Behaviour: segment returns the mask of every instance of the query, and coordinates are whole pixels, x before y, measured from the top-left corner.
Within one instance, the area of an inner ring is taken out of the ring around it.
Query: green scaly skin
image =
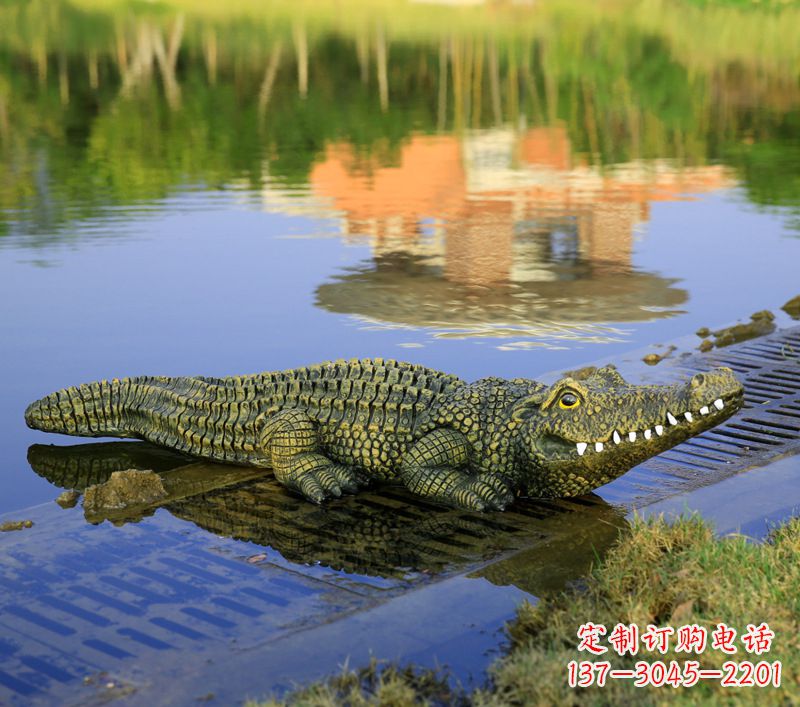
[[[617,477],[635,465],[728,418],[742,405],[742,387],[728,368],[697,375],[685,384],[666,386],[636,386],[626,383],[613,367],[604,367],[584,377],[565,377],[549,387],[528,379],[486,378],[470,384],[445,373],[402,362],[366,359],[334,362],[287,371],[226,378],[180,377],[142,377],[92,383],[58,391],[30,405],[24,417],[31,428],[72,435],[139,438],[197,457],[244,466],[271,467],[278,481],[316,503],[343,493],[353,493],[373,480],[400,479],[411,492],[456,507],[475,510],[501,510],[519,493],[540,497],[583,495]]]

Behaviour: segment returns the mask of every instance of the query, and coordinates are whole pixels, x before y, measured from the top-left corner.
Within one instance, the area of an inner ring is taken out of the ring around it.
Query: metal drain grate
[[[102,673],[132,675],[165,660],[211,661],[219,650],[243,650],[288,635],[296,626],[331,621],[354,610],[375,604],[376,588],[353,579],[347,587],[338,585],[321,568],[307,568],[303,574],[291,571],[277,553],[271,551],[256,565],[236,559],[246,546],[227,539],[211,539],[203,532],[187,532],[184,524],[167,516],[122,528],[87,526],[78,513],[66,514],[54,505],[37,514],[34,527],[4,547],[0,603],[0,704],[24,705],[73,703],[69,690],[84,690],[84,699],[93,689],[81,686],[84,677]],[[115,695],[102,682],[98,689],[107,699]],[[202,694],[188,694],[187,703]]]
[[[779,455],[800,451],[800,326],[764,338],[681,360],[677,368],[690,375],[717,366],[728,366],[737,372],[745,387],[744,408],[723,424],[687,441],[648,461],[602,489],[600,493],[606,500],[633,508],[657,501],[675,493],[708,485]]]

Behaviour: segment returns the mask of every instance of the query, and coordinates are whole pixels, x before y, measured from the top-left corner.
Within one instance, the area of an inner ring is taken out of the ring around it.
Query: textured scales
[[[373,479],[399,479],[413,492],[453,506],[480,510],[504,508],[518,492],[543,497],[581,495],[601,486],[641,461],[727,418],[741,405],[742,387],[728,369],[717,369],[676,386],[631,386],[610,366],[581,377],[565,377],[550,387],[527,379],[486,378],[471,384],[442,372],[402,362],[364,359],[329,363],[287,371],[226,378],[182,377],[141,377],[93,383],[58,391],[30,405],[25,421],[33,428],[72,435],[139,438],[199,457],[232,464],[272,468],[278,481],[315,502],[357,490]]]

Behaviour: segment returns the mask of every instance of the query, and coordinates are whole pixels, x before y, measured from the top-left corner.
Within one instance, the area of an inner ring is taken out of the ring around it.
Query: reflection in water
[[[387,165],[378,154],[364,156],[347,143],[328,146],[323,159],[312,168],[309,180],[315,198],[341,213],[343,233],[369,235],[377,253],[418,245],[427,224],[433,224],[431,237],[425,240],[442,256],[492,255],[496,266],[470,269],[468,264],[457,260],[448,267],[454,278],[486,285],[509,277],[514,266],[511,258],[512,244],[520,233],[559,222],[572,224],[578,253],[588,260],[629,265],[635,227],[646,222],[651,202],[684,199],[688,195],[729,188],[735,184],[732,171],[720,166],[689,167],[670,160],[640,160],[603,167],[589,163],[587,156],[575,150],[566,127],[560,124],[520,130],[496,128],[470,131],[461,136],[410,136]],[[270,202],[269,189],[263,197]]]
[[[317,291],[317,304],[330,311],[354,314],[374,322],[390,322],[445,331],[447,336],[540,337],[555,341],[576,340],[608,341],[617,338],[620,332],[602,322],[642,321],[671,315],[687,299],[686,291],[672,286],[673,281],[651,274],[592,265],[580,262],[562,263],[555,261],[540,263],[540,272],[553,278],[498,284],[492,287],[472,287],[450,282],[430,260],[399,254],[391,254],[377,258],[365,268],[336,278],[335,282],[321,285]]]
[[[651,204],[730,188],[742,182],[755,202],[798,206],[800,197],[790,156],[797,154],[798,91],[792,9],[785,22],[765,14],[692,10],[692,31],[737,36],[743,29],[785,39],[762,47],[686,42],[687,18],[670,7],[583,13],[553,2],[539,8],[463,8],[457,24],[446,21],[448,10],[407,6],[370,10],[357,5],[343,18],[326,3],[315,4],[312,20],[305,9],[271,4],[251,17],[232,9],[220,18],[203,8],[153,14],[123,8],[93,9],[55,0],[49,7],[0,8],[0,130],[0,241],[36,248],[70,237],[108,236],[122,231],[115,208],[153,202],[192,185],[239,192],[242,200],[279,213],[332,219],[344,239],[371,243],[375,263],[318,288],[320,306],[381,324],[422,326],[452,335],[610,341],[623,336],[614,324],[676,315],[689,296],[670,279],[635,269],[634,238],[648,220]],[[85,219],[98,216],[108,219],[97,229]],[[80,218],[84,228],[66,228]]]
[[[595,559],[611,547],[627,524],[622,512],[592,495],[568,505],[521,500],[503,514],[478,514],[431,506],[395,487],[338,499],[320,508],[288,493],[263,471],[173,460],[173,469],[165,469],[165,453],[146,444],[118,442],[58,447],[33,444],[27,457],[34,470],[60,488],[84,490],[89,483],[103,483],[115,470],[158,467],[168,496],[157,504],[177,517],[192,522],[210,532],[271,547],[289,561],[306,564],[315,563],[350,573],[398,578],[413,573],[440,573],[481,563],[524,547],[526,551],[476,572],[496,584],[512,584],[537,595],[583,575]],[[90,522],[135,522],[157,510],[155,504],[144,508],[108,509],[104,515],[86,516]]]
[[[589,165],[573,154],[567,131],[561,126],[516,132],[508,130],[473,131],[463,138],[415,136],[401,148],[396,165],[383,167],[373,159],[361,160],[347,144],[329,148],[323,161],[313,168],[310,182],[317,196],[341,211],[344,234],[368,234],[373,245],[374,263],[318,288],[318,304],[331,311],[354,314],[370,320],[436,328],[469,336],[542,336],[603,341],[619,335],[613,329],[591,326],[603,322],[643,321],[675,314],[688,297],[669,280],[633,269],[632,258],[635,228],[646,219],[651,202],[732,186],[732,177],[719,166],[678,169],[666,162],[635,162],[604,170]]]
[[[614,205],[612,220],[632,225],[646,219],[647,202],[689,191],[719,188],[740,179],[756,203],[799,206],[797,174],[798,12],[791,8],[768,13],[713,10],[659,4],[629,13],[625,3],[589,14],[555,2],[532,8],[494,7],[460,8],[454,24],[450,9],[403,5],[340,9],[338,3],[313,3],[313,8],[271,3],[249,14],[234,8],[210,12],[206,6],[156,13],[114,2],[98,6],[56,1],[0,6],[0,233],[43,237],[75,220],[166,196],[192,184],[278,194],[286,207],[306,195],[343,213],[347,228],[376,237],[415,231],[420,218],[446,220],[469,241],[469,230],[482,231],[479,212],[515,211],[512,220],[500,213],[505,227],[536,203],[601,224],[608,204]],[[595,238],[599,258],[616,260],[619,244]],[[737,37],[745,33],[764,42],[704,41],[708,36]]]

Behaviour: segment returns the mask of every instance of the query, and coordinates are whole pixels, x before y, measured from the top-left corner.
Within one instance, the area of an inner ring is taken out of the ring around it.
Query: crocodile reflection
[[[513,584],[534,594],[562,587],[567,581],[584,575],[594,561],[605,553],[627,526],[623,513],[595,496],[550,503],[521,499],[505,514],[484,514],[444,509],[426,504],[397,487],[383,487],[380,491],[342,498],[321,508],[286,493],[268,471],[195,463],[140,442],[116,442],[66,446],[32,445],[27,458],[33,470],[61,489],[85,490],[89,485],[106,482],[114,471],[129,469],[157,469],[168,495],[156,504],[136,508],[106,509],[102,514],[86,514],[90,523],[109,520],[117,524],[138,521],[160,508],[215,534],[251,542],[274,549],[290,562],[320,565],[353,574],[401,578],[417,573],[431,575],[478,567],[474,574],[499,585]],[[485,566],[488,561],[501,557],[505,559]]]

